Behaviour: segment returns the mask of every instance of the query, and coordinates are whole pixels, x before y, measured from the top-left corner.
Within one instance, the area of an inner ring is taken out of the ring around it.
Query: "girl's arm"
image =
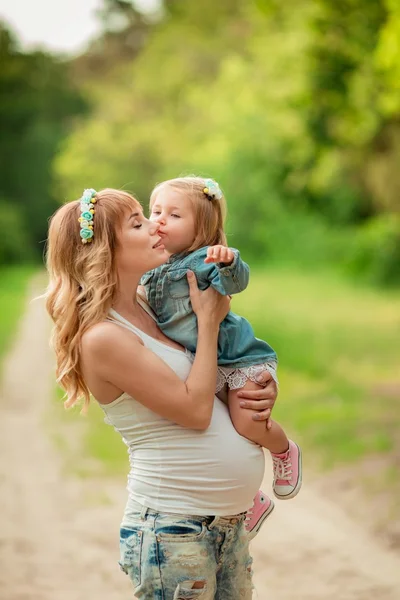
[[[205,248],[198,252],[194,269],[200,279],[208,281],[213,288],[223,295],[230,295],[241,292],[247,287],[249,280],[249,269],[248,264],[241,260],[239,250],[220,245]]]
[[[219,325],[229,310],[229,300],[210,288],[201,293],[198,289],[195,276],[192,272],[188,277],[193,308],[198,320],[198,342],[196,355],[189,375],[186,381],[182,381],[168,365],[154,353],[144,346],[140,338],[131,332],[109,322],[104,322],[95,326],[84,335],[82,342],[83,366],[90,364],[92,372],[96,372],[97,377],[115,387],[115,399],[124,392],[158,414],[185,427],[202,430],[209,426],[213,408],[217,366],[217,344]]]

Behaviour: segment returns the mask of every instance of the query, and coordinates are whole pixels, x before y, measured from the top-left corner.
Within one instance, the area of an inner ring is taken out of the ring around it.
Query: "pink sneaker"
[[[290,499],[297,495],[302,485],[302,465],[301,450],[297,444],[289,440],[289,449],[284,454],[277,454],[271,453],[273,461],[273,471],[274,475],[273,490],[275,496],[280,499]]]
[[[264,522],[272,512],[274,508],[274,502],[260,490],[259,490],[254,498],[253,505],[246,513],[245,528],[248,534],[249,541],[253,539],[260,529]]]

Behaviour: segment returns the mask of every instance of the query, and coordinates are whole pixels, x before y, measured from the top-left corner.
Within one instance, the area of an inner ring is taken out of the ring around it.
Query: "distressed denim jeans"
[[[221,517],[211,517],[193,516],[159,513],[135,503],[130,502],[129,520],[124,518],[120,533],[121,568],[131,579],[135,596],[138,600],[252,600],[252,560],[249,554],[247,535],[244,529],[244,515]]]

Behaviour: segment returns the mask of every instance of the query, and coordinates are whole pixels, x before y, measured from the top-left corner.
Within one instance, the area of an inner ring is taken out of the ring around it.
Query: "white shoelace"
[[[249,509],[247,510],[245,520],[245,524],[249,522],[251,519],[253,515],[253,510],[254,505]]]
[[[272,457],[273,463],[274,483],[278,480],[286,480],[290,481],[292,476],[292,466],[290,458],[290,454],[286,458],[282,458],[274,456]]]

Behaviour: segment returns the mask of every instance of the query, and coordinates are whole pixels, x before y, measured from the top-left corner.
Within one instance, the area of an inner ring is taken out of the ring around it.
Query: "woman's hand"
[[[277,396],[277,385],[269,371],[265,369],[259,376],[259,380],[260,386],[266,386],[256,390],[248,391],[242,390],[237,394],[241,398],[240,405],[243,408],[249,409],[254,411],[253,419],[262,421],[263,420],[267,421],[266,428],[270,430],[271,424],[269,421]]]
[[[187,274],[190,292],[190,297],[193,310],[195,313],[199,322],[203,320],[207,321],[208,324],[218,326],[229,312],[230,304],[230,296],[223,296],[214,289],[210,287],[203,291],[199,291],[195,274],[189,270]]]

